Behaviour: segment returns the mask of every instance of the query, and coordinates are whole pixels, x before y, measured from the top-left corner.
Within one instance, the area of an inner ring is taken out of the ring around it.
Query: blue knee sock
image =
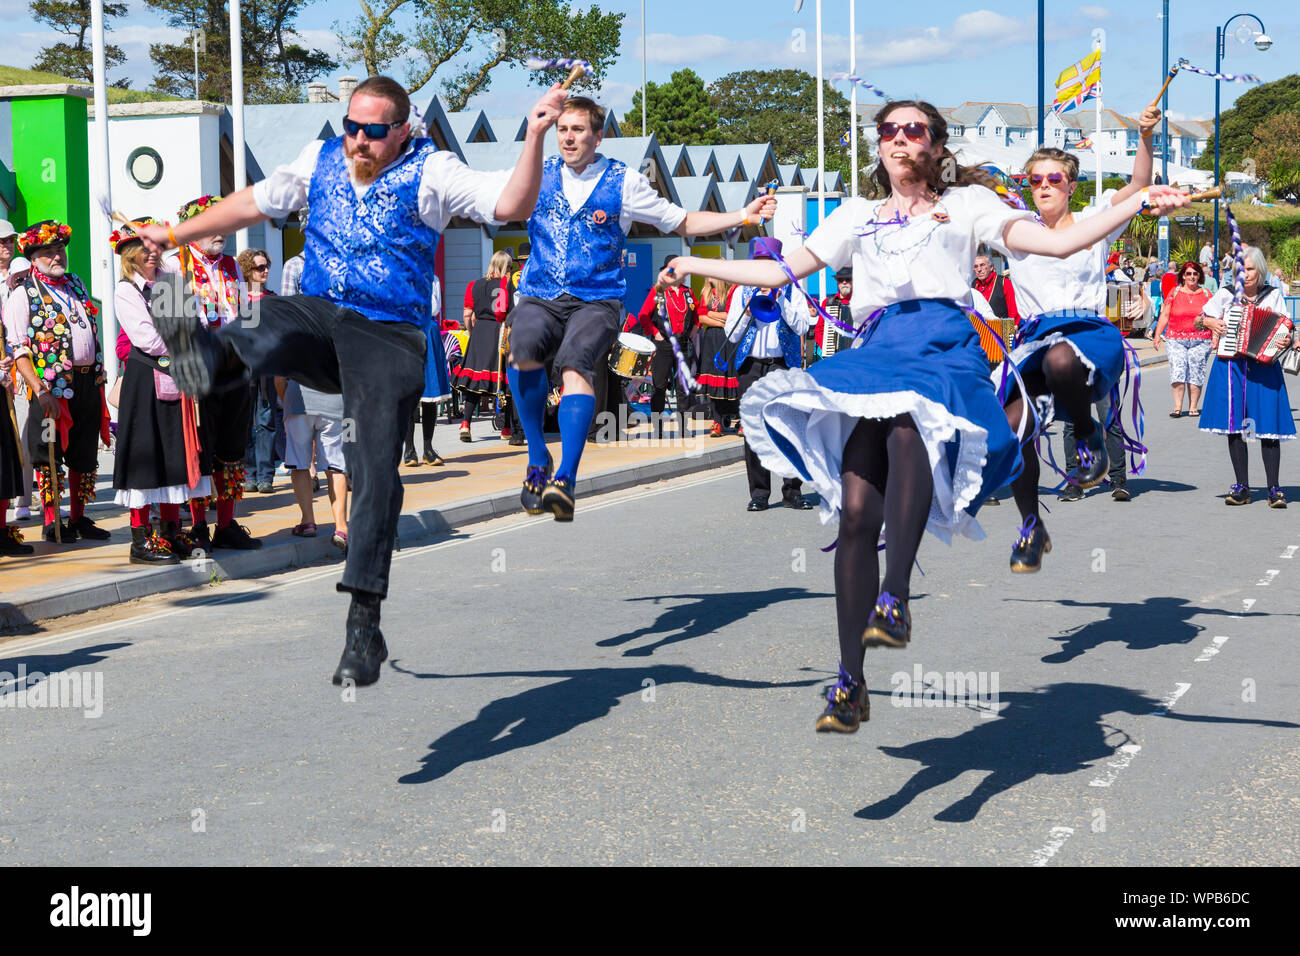
[[[595,406],[595,396],[579,394],[564,394],[557,411],[562,443],[562,458],[555,477],[575,481],[582,453],[594,418]]]
[[[544,435],[544,419],[548,389],[545,368],[522,371],[512,366],[507,371],[508,382],[516,403],[519,419],[527,439],[529,466],[544,467],[548,458]]]

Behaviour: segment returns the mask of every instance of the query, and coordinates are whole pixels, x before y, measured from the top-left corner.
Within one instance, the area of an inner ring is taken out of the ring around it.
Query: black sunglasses
[[[403,125],[405,121],[398,121],[390,123],[377,123],[361,124],[345,116],[343,123],[343,127],[347,135],[355,137],[360,131],[364,130],[368,139],[377,140],[385,139],[389,134],[390,130]]]

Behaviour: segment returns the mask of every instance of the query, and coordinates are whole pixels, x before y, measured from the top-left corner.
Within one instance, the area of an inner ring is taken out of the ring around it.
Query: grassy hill
[[[91,85],[85,81],[72,79],[49,73],[9,66],[0,66],[0,85],[69,84]],[[108,86],[107,91],[107,99],[110,104],[175,100],[180,99],[162,92],[130,90]]]

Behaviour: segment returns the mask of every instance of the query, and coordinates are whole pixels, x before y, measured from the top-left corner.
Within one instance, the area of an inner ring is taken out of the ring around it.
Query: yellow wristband
[[[176,247],[180,245],[176,238],[171,224],[167,222],[167,232],[169,241]]]

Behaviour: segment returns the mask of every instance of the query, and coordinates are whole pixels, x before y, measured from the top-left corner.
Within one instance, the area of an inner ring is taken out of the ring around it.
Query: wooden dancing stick
[[[1192,193],[1188,196],[1189,201],[1205,201],[1222,198],[1224,194],[1224,187],[1220,185],[1203,191]],[[1155,212],[1149,209],[1144,209],[1142,215],[1156,215]]]
[[[586,72],[586,66],[579,64],[574,66],[566,79],[561,85],[561,89],[568,90],[572,84]]]
[[[1151,105],[1158,106],[1165,93],[1178,72],[1181,65],[1181,61],[1173,66],[1170,70],[1167,78],[1160,90],[1152,101]]]
[[[54,514],[55,544],[62,545],[61,533],[60,496],[57,484],[57,478],[55,450],[55,439],[52,434],[47,441],[48,468],[47,472],[49,484],[54,505]]]

